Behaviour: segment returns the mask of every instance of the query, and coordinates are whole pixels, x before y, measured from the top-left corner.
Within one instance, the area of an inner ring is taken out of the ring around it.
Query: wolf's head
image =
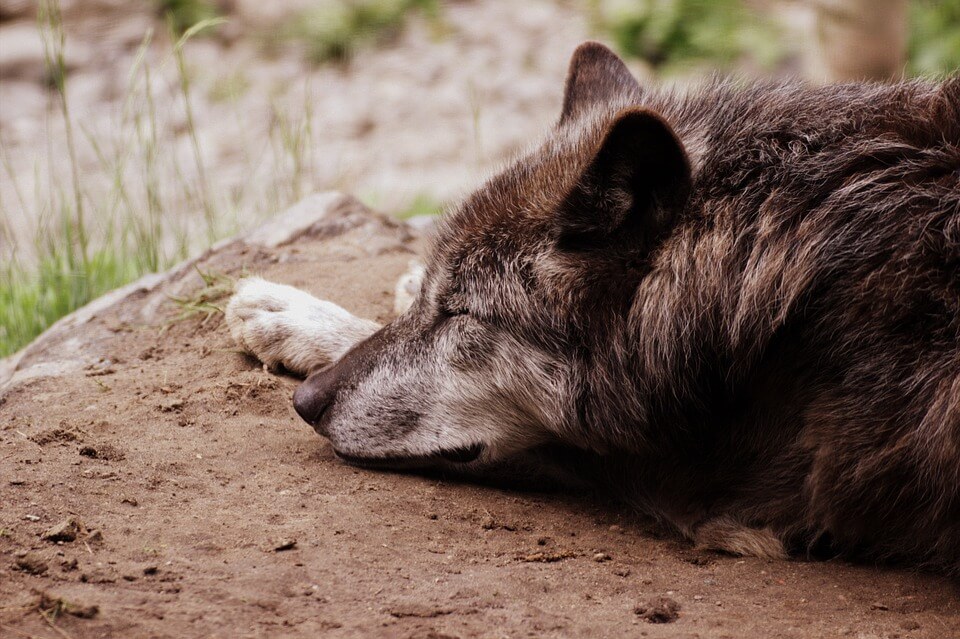
[[[596,401],[620,383],[594,363],[625,330],[634,290],[646,270],[650,253],[688,197],[691,169],[681,144],[662,116],[641,107],[642,90],[620,59],[602,45],[588,42],[577,49],[571,61],[560,120],[543,144],[491,179],[447,217],[435,238],[419,298],[406,313],[354,348],[336,364],[309,377],[294,395],[299,414],[330,439],[339,456],[357,464],[396,467],[433,465],[482,466],[543,444],[560,443],[597,450],[605,446],[592,433]]]

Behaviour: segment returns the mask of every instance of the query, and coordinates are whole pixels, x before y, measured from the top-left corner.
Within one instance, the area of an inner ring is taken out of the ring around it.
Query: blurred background
[[[170,265],[286,207],[311,191],[345,189],[370,205],[400,217],[432,214],[474,185],[506,158],[544,133],[558,115],[567,60],[578,42],[591,38],[606,42],[623,55],[642,83],[690,86],[715,71],[744,77],[801,76],[813,82],[943,76],[960,69],[960,0],[173,0],[0,0],[0,357],[15,351],[56,319],[109,289]]]

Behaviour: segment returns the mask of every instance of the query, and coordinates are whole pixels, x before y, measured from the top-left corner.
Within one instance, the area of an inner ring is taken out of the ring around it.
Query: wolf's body
[[[335,363],[311,375],[294,397],[297,409],[348,461],[370,466],[445,466],[473,472],[494,472],[512,460],[534,461],[610,487],[703,545],[744,554],[831,552],[900,560],[960,573],[960,77],[938,84],[851,85],[815,88],[792,84],[738,87],[718,82],[687,96],[643,92],[612,52],[588,43],[573,56],[561,120],[543,144],[495,177],[445,218],[431,251],[421,292],[410,310],[382,329],[358,324],[354,336],[370,335]],[[279,352],[305,342],[295,333],[271,337],[259,296],[282,295],[260,280],[241,290],[227,315],[238,337],[254,316],[265,318],[266,338],[245,341],[254,354],[279,340]]]

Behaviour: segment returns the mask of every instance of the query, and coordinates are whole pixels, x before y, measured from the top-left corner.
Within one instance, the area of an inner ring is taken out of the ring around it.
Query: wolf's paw
[[[780,538],[769,527],[760,529],[748,527],[728,516],[719,516],[700,525],[692,536],[697,548],[719,551],[739,556],[751,556],[770,559],[785,559],[788,555]]]
[[[253,277],[241,280],[224,313],[231,334],[240,347],[271,368],[282,367],[295,374],[306,375],[327,365],[339,358],[356,343],[368,337],[380,327],[376,323],[356,317],[341,307],[331,302],[318,299],[296,288]]]

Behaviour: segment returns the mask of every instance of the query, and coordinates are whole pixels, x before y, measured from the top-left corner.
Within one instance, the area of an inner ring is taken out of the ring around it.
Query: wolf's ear
[[[642,91],[640,86],[621,59],[607,47],[597,42],[589,41],[580,45],[574,52],[571,59],[566,79],[562,111],[560,121],[561,125],[586,111],[595,104],[608,103],[617,98],[639,98]]]
[[[642,108],[631,108],[620,112],[606,130],[599,147],[560,206],[557,216],[560,243],[566,247],[587,248],[616,244],[635,249],[647,247],[669,228],[687,200],[691,186],[691,170],[689,160],[680,140],[659,114]]]

